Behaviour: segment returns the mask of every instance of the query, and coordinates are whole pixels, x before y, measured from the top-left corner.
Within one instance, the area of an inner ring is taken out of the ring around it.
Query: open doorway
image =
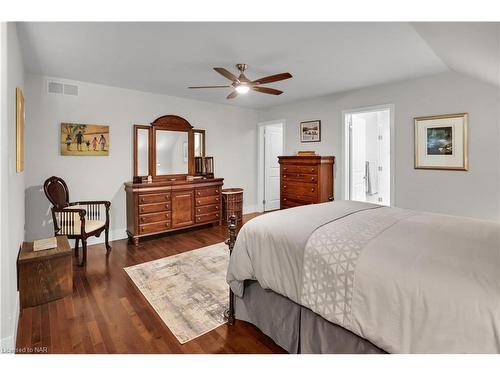
[[[283,121],[274,121],[259,124],[259,150],[258,154],[259,160],[259,186],[258,190],[260,211],[262,212],[276,210],[280,208],[280,168],[277,157],[283,155],[284,146],[283,143]]]
[[[392,106],[381,106],[343,112],[345,135],[345,158],[346,162],[344,175],[346,199],[380,204],[390,206],[393,202],[392,169],[392,161],[393,111]]]

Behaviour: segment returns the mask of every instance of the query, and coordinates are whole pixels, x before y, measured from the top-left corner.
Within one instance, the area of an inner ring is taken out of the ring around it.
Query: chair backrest
[[[48,199],[56,209],[61,209],[69,205],[69,193],[67,185],[63,179],[55,176],[52,176],[45,181],[44,186],[44,191]]]

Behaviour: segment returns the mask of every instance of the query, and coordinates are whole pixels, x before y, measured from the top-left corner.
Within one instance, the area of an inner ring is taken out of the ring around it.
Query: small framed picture
[[[109,126],[103,125],[69,123],[68,123],[61,123],[60,147],[62,156],[108,156],[109,154],[110,141],[109,134]]]
[[[415,169],[423,169],[459,170],[464,171],[468,170],[468,113],[459,113],[446,115],[418,117],[415,118]]]
[[[321,142],[321,120],[315,120],[313,121],[306,121],[300,123],[300,142]]]

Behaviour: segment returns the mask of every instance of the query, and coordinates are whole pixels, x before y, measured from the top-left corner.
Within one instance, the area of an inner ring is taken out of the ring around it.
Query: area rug
[[[223,313],[227,309],[229,289],[225,279],[229,260],[229,253],[227,247],[223,242],[191,251],[125,268],[124,269],[135,284],[178,340],[183,344],[216,328],[224,323]]]

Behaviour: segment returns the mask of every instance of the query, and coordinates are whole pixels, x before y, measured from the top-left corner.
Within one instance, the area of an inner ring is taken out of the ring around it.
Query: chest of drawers
[[[281,209],[293,207],[308,204],[322,203],[333,199],[334,194],[333,185],[333,167],[335,160],[335,156],[278,156],[280,167],[280,191]]]
[[[205,224],[220,224],[222,219],[221,202],[221,194],[223,179],[206,179],[192,181],[182,180],[148,183],[126,183],[125,187],[127,198],[127,235],[137,246],[140,238],[150,235],[163,233]]]

